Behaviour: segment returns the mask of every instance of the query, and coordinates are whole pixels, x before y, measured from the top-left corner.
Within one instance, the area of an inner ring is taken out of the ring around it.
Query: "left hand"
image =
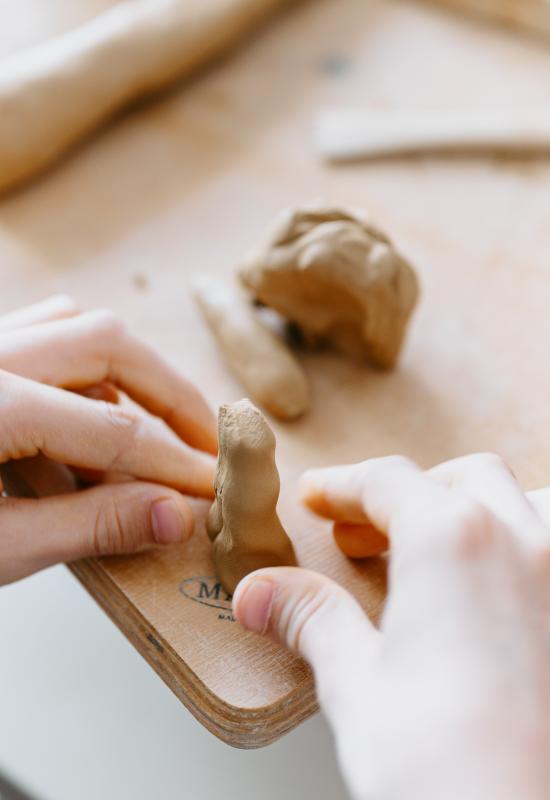
[[[53,563],[91,555],[132,552],[146,547],[180,541],[192,534],[193,520],[192,512],[182,493],[211,498],[217,446],[216,420],[200,392],[157,352],[138,339],[109,311],[80,312],[69,298],[55,297],[0,319],[0,464],[13,461],[26,466],[32,480],[41,479],[26,461],[42,455],[53,462],[100,476],[113,473],[126,476],[131,480],[106,482],[94,488],[35,499],[0,497],[0,584],[15,580]],[[73,475],[64,468],[65,477]],[[74,478],[69,487],[76,489]]]

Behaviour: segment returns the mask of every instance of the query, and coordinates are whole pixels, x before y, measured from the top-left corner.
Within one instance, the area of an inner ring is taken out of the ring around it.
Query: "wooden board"
[[[370,614],[376,615],[385,589],[381,564],[348,562],[336,551],[326,526],[300,508],[294,482],[303,468],[402,451],[425,465],[474,450],[494,450],[506,457],[527,489],[550,482],[550,453],[546,440],[550,425],[550,371],[546,370],[550,292],[550,165],[547,160],[515,161],[492,158],[412,158],[341,167],[321,165],[313,149],[311,131],[315,112],[324,105],[369,103],[390,108],[521,108],[549,104],[550,51],[406,0],[320,0],[306,4],[265,30],[248,47],[203,77],[121,119],[28,189],[3,200],[0,205],[0,312],[58,291],[69,292],[85,307],[110,306],[202,386],[214,405],[241,397],[194,307],[187,287],[193,271],[231,272],[281,207],[318,197],[367,208],[417,266],[424,292],[399,371],[386,375],[361,370],[334,355],[311,355],[304,360],[314,388],[315,406],[311,416],[293,425],[275,425],[282,478],[281,515],[296,544],[300,562],[334,577],[353,591]],[[216,592],[208,546],[200,528],[189,546],[127,558],[106,559],[73,565],[77,575],[183,702],[214,733],[237,747],[261,747],[296,725],[316,708],[311,676],[302,662],[239,628],[231,618],[228,601]],[[58,1],[59,15],[42,21],[53,30],[75,15],[74,5]],[[0,4],[0,31],[17,7]]]

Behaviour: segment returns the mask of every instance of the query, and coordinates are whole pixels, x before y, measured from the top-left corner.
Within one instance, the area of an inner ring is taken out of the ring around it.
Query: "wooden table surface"
[[[227,372],[187,290],[193,272],[230,273],[281,207],[317,198],[367,208],[419,270],[423,293],[398,372],[380,375],[331,355],[310,355],[304,360],[314,389],[314,411],[293,425],[275,424],[282,477],[281,517],[295,540],[301,562],[335,577],[351,589],[373,616],[378,612],[384,591],[382,564],[347,562],[334,547],[326,526],[298,507],[294,480],[304,468],[401,451],[426,466],[469,451],[494,450],[505,456],[527,489],[550,483],[550,373],[548,362],[550,283],[550,161],[488,157],[410,158],[334,167],[319,162],[312,143],[312,124],[317,110],[326,105],[368,104],[388,108],[462,109],[547,107],[550,100],[550,52],[544,46],[410,0],[311,0],[280,16],[233,56],[154,102],[139,107],[91,139],[40,180],[0,201],[0,313],[61,290],[74,296],[83,307],[109,306],[203,387],[213,406],[240,398],[243,392]],[[216,602],[209,548],[200,526],[191,545],[151,554],[79,564],[75,569],[110,614],[194,714],[215,733],[235,745],[249,747],[268,743],[316,709],[311,677],[302,662],[238,628],[223,597]],[[8,53],[75,24],[111,4],[107,0],[53,1],[28,0],[15,4],[0,0],[0,54]]]

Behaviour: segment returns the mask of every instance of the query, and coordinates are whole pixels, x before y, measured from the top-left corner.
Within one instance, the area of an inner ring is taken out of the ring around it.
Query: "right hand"
[[[334,730],[344,774],[356,800],[547,800],[550,788],[550,531],[548,527],[548,491],[525,495],[507,467],[497,457],[481,455],[458,459],[425,472],[407,459],[391,458],[306,473],[302,484],[304,500],[314,511],[340,524],[357,526],[357,535],[368,535],[373,528],[391,541],[390,591],[379,631],[374,627],[350,593],[320,574],[296,568],[262,569],[243,579],[234,596],[235,615],[246,628],[270,636],[305,657],[314,669],[319,701]]]
[[[0,584],[13,581],[51,564],[92,555],[134,552],[154,545],[183,541],[193,531],[193,514],[182,493],[211,498],[217,446],[216,420],[199,391],[158,353],[130,333],[119,319],[106,310],[80,313],[69,298],[57,297],[0,319],[0,465],[12,461],[23,464],[32,483],[42,479],[35,467],[37,456],[79,470],[91,470],[100,479],[94,488],[35,499],[0,497]],[[113,473],[131,480],[113,482]],[[67,487],[76,489],[75,481],[66,480]]]

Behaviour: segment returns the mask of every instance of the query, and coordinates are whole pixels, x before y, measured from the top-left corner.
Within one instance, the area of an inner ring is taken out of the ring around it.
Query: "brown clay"
[[[260,411],[246,399],[233,404],[221,406],[218,419],[219,449],[218,465],[214,485],[216,498],[209,512],[207,523],[208,535],[213,542],[214,556],[218,576],[226,591],[231,594],[244,576],[257,569],[270,566],[296,565],[296,558],[292,544],[279,519],[276,510],[280,487],[280,480],[275,461],[275,436]]]
[[[310,409],[310,389],[304,370],[283,341],[263,324],[238,286],[213,276],[200,276],[194,286],[196,300],[207,322],[221,349],[226,361],[252,399],[280,419],[289,420],[299,417]]]
[[[274,309],[298,326],[311,344],[327,341],[359,360],[366,360],[378,367],[390,368],[395,365],[404,337],[408,321],[418,297],[418,283],[413,269],[396,251],[387,237],[358,212],[326,207],[306,207],[284,212],[260,249],[241,270],[241,280],[253,293],[257,300]]]

